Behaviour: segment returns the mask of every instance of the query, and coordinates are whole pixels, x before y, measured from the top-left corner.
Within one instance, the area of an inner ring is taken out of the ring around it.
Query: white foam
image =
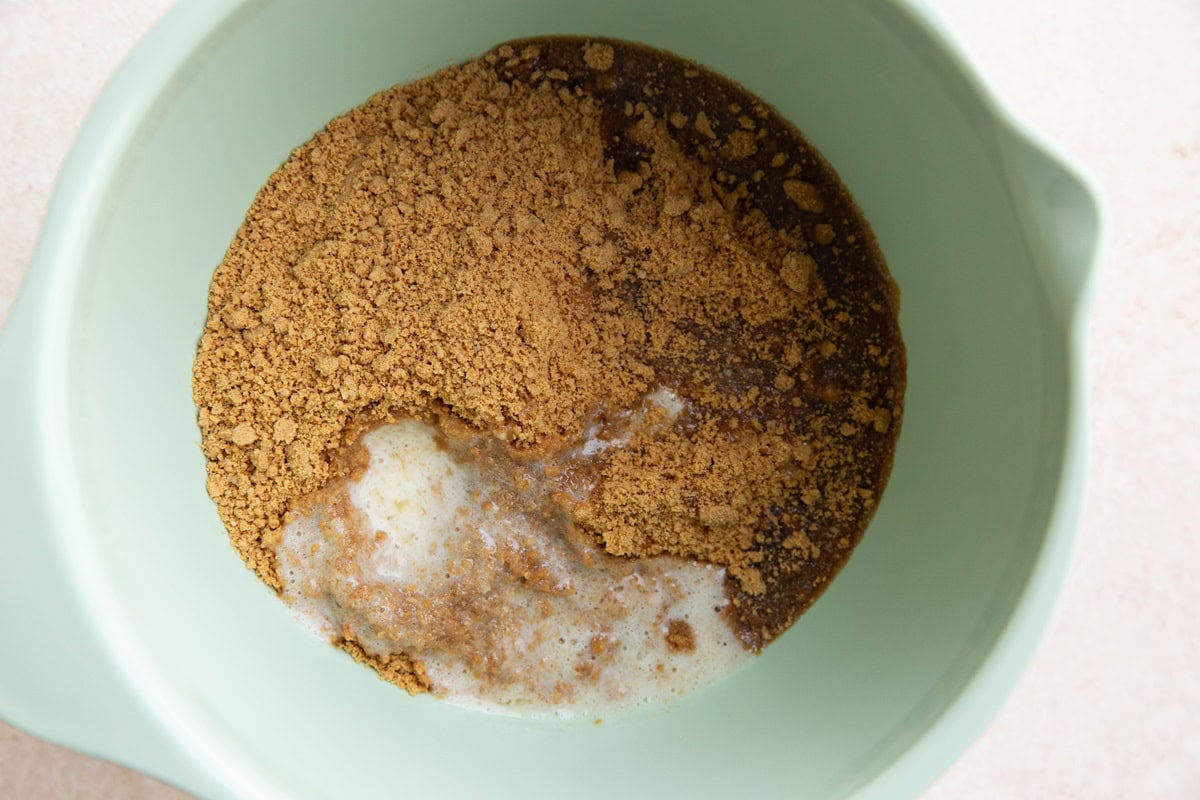
[[[430,427],[414,420],[376,429],[365,436],[363,442],[370,454],[370,464],[361,479],[349,485],[350,499],[354,506],[366,515],[371,530],[386,534],[373,553],[372,569],[376,577],[399,582],[424,578],[444,567],[446,543],[455,540],[457,518],[469,500],[470,476],[448,453],[438,447]]]
[[[375,429],[363,439],[371,457],[364,475],[346,486],[347,498],[361,516],[347,520],[330,505],[319,505],[287,524],[277,554],[285,598],[310,627],[326,638],[348,632],[375,655],[401,650],[422,661],[438,695],[455,704],[502,713],[539,716],[605,712],[613,709],[661,702],[687,693],[730,672],[749,657],[721,612],[726,606],[723,568],[664,557],[634,560],[611,558],[589,540],[575,537],[543,515],[521,510],[519,491],[439,447],[432,427],[408,421]],[[665,389],[648,396],[639,409],[610,424],[608,438],[590,437],[575,450],[575,459],[586,459],[609,447],[621,446],[644,421],[652,403],[666,409],[669,421],[684,410],[684,402]],[[669,647],[666,634],[671,621],[685,622],[695,641],[695,650]]]

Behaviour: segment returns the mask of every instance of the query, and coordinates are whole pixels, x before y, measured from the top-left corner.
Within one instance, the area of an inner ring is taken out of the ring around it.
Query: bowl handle
[[[87,753],[147,771],[164,780],[215,797],[212,780],[165,735],[151,708],[137,695],[107,649],[92,619],[81,606],[64,568],[47,511],[55,496],[42,478],[32,420],[34,363],[31,287],[28,283],[0,337],[0,421],[0,482],[0,641],[4,641],[4,657],[0,659],[0,718],[35,735]]]
[[[1021,223],[1031,244],[1049,294],[1066,328],[1082,317],[1077,313],[1083,306],[1102,245],[1106,217],[1101,195],[1095,188],[1097,182],[1083,178],[1082,171],[1014,127],[1008,116],[993,104],[991,116],[998,122],[998,142]],[[921,19],[947,47],[956,39],[941,21],[941,16],[927,0],[898,0]],[[958,54],[959,66],[977,84],[976,92],[988,93],[972,74],[964,55]]]
[[[1032,247],[1048,293],[1062,319],[1069,325],[1076,317],[1085,300],[1101,247],[1104,213],[1099,193],[1093,188],[1094,184],[1080,176],[1079,172],[1022,133],[1013,132],[1003,138],[1004,158],[1018,213]]]

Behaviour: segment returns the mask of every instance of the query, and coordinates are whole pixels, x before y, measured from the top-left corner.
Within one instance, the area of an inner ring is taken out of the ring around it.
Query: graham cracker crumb
[[[273,438],[275,442],[283,444],[288,444],[295,438],[298,428],[297,424],[291,419],[287,417],[281,417],[275,423],[273,427]]]
[[[594,488],[583,501],[562,498],[563,511],[615,556],[670,554],[726,566],[743,641],[756,649],[791,623],[820,581],[803,577],[821,554],[847,550],[875,506],[859,490],[883,479],[901,413],[902,391],[884,397],[878,383],[902,390],[903,350],[896,334],[872,360],[874,373],[835,355],[858,353],[857,330],[894,324],[894,288],[877,276],[879,321],[843,297],[841,283],[827,283],[798,224],[768,218],[764,198],[772,192],[809,214],[849,214],[849,202],[823,184],[784,177],[780,170],[793,161],[739,117],[721,117],[717,108],[675,107],[661,85],[637,79],[637,103],[623,99],[611,115],[598,91],[568,88],[585,66],[596,81],[615,80],[635,51],[600,42],[573,42],[561,64],[550,41],[540,46],[502,46],[483,58],[377,94],[299,146],[260,191],[212,280],[205,329],[197,350],[193,388],[208,470],[208,490],[242,558],[270,585],[279,588],[272,548],[291,509],[331,481],[366,467],[345,455],[364,432],[390,420],[433,417],[494,435],[520,456],[547,454],[580,440],[592,419],[631,408],[656,387],[668,387],[692,405],[679,424],[644,427],[595,463]],[[407,658],[370,658],[349,640],[340,646],[411,692],[428,687],[421,665]],[[788,539],[800,513],[827,534],[826,546]],[[829,244],[834,228],[826,221],[813,227],[813,243]],[[882,270],[877,251],[857,245],[871,269]],[[612,148],[614,117],[624,121],[619,152]],[[734,129],[714,156],[717,130]],[[679,72],[690,81],[702,75],[690,65]]]
[[[825,223],[820,223],[814,226],[812,240],[819,245],[829,245],[835,239],[835,231],[832,225]]]
[[[815,186],[807,182],[793,179],[784,182],[784,189],[788,197],[803,211],[814,213],[821,213],[824,209],[824,204],[819,191]]]
[[[680,653],[694,652],[696,648],[695,635],[691,625],[684,619],[671,619],[668,623],[668,630],[665,638],[670,651]]]
[[[753,132],[742,130],[731,133],[728,138],[726,146],[721,155],[732,160],[741,160],[757,153],[757,141]]]
[[[252,425],[247,422],[241,422],[230,432],[229,439],[236,445],[246,447],[256,441],[257,437]]]
[[[696,116],[694,123],[695,129],[703,135],[710,139],[716,139],[717,135],[711,126],[707,114],[701,110]]]
[[[584,60],[588,67],[601,72],[609,70],[614,66],[615,52],[612,46],[604,43],[589,43],[584,50]]]

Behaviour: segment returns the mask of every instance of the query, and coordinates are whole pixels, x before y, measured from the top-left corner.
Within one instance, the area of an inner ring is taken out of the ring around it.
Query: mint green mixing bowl
[[[1066,564],[1081,493],[1081,304],[1100,234],[1098,205],[1085,184],[1004,116],[926,15],[902,2],[596,2],[462,0],[349,2],[182,2],[147,38],[105,91],[62,174],[28,282],[0,343],[2,511],[0,714],[36,734],[138,767],[208,798],[663,796],[898,797],[918,793],[977,735],[1014,683],[1047,619]],[[488,716],[405,695],[310,635],[234,554],[209,500],[190,390],[190,371],[210,277],[257,189],[288,153],[327,121],[381,89],[471,56],[504,39],[553,33],[595,34],[643,41],[701,61],[761,94],[801,127],[839,171],[872,222],[902,291],[902,323],[910,360],[907,412],[891,485],[863,543],[828,593],[797,625],[740,673],[669,708],[593,721],[541,722]]]

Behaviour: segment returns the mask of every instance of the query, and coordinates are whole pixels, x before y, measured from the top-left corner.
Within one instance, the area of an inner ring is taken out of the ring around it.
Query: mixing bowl
[[[729,796],[734,793],[819,797],[911,795],[929,783],[978,733],[1013,684],[1043,628],[1067,560],[1081,487],[1081,306],[1100,232],[1098,205],[1084,182],[1004,116],[926,14],[906,2],[561,2],[546,0],[327,3],[317,0],[180,3],[112,79],[64,168],[27,283],[2,339],[2,511],[0,714],[36,734],[149,771],[205,797],[504,796]],[[839,171],[873,225],[902,293],[902,323],[910,360],[907,412],[890,487],[864,541],[832,588],[797,625],[741,672],[672,706],[605,718],[546,722],[485,715],[406,695],[311,636],[232,551],[208,496],[189,379],[210,277],[259,186],[287,154],[331,118],[380,90],[472,56],[505,39],[558,32],[639,40],[693,58],[745,84],[796,122]]]

